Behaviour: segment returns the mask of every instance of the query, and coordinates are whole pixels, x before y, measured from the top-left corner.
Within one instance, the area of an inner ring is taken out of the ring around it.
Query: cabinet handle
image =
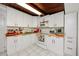
[[[52,45],[54,42],[54,40],[52,40]]]
[[[70,50],[72,50],[72,48],[70,47],[66,47]]]
[[[18,42],[16,41],[18,40],[14,40],[14,43]]]
[[[69,40],[66,42],[71,43],[73,42]]]
[[[52,40],[52,44],[55,44],[55,40]]]
[[[67,37],[68,39],[72,39],[72,37]]]

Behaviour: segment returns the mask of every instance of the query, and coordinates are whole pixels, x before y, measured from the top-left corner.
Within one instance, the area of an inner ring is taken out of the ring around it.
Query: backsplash
[[[37,29],[40,29],[41,31],[41,33],[52,34],[64,34],[64,27],[39,27],[41,28],[37,27],[39,28],[33,27],[23,27],[11,26],[7,26],[7,28],[6,35],[10,35],[10,36],[22,34],[29,33],[37,33],[38,32]]]
[[[53,34],[64,34],[64,27],[44,27],[46,28],[41,28],[42,33]]]
[[[11,35],[11,36],[15,35],[24,34],[28,32],[31,33],[29,32],[33,32],[34,28],[30,27],[32,28],[28,27],[21,27],[11,26],[7,26],[6,36],[7,35]]]

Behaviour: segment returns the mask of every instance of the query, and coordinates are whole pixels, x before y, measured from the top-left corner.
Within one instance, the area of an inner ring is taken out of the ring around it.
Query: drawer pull
[[[68,41],[66,42],[71,43],[73,42],[68,40]]]
[[[52,44],[55,44],[55,40],[52,40]]]
[[[66,37],[69,39],[74,39],[71,37]]]
[[[67,48],[71,50],[73,49],[69,47],[68,47]]]

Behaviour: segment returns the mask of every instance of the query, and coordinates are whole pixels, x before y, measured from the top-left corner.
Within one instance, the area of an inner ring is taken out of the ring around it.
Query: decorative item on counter
[[[34,33],[42,32],[41,31],[41,29],[37,26],[38,27],[34,29]]]

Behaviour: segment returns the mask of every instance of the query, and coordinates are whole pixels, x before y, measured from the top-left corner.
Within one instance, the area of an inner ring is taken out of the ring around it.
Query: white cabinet
[[[31,17],[34,17],[27,14],[24,14],[23,18],[24,16],[24,25],[22,26],[27,27],[32,27],[33,25],[33,18]]]
[[[24,40],[22,39],[24,39],[22,35],[20,35],[15,38],[17,39],[16,46],[16,50],[19,51],[23,50],[25,46],[24,45]]]
[[[54,15],[49,15],[51,16],[47,16],[49,17],[47,18],[49,23],[49,27],[55,27],[55,22]]]
[[[12,55],[12,54],[16,53],[16,44],[17,40],[16,42],[16,37],[12,36],[14,37],[7,37],[7,53],[8,55]]]
[[[48,26],[51,27],[64,27],[64,12],[63,11],[55,14],[45,16],[47,17],[44,16],[46,21],[47,19],[48,21]]]
[[[64,49],[65,55],[70,55],[75,56],[76,54],[76,48],[77,44],[76,46],[77,40],[77,13],[69,13],[71,14],[66,14],[65,17],[65,49],[64,47],[65,51]]]
[[[25,27],[29,27],[27,26],[32,27],[33,24],[31,23],[35,21],[31,21],[33,20],[32,17],[34,17],[27,14],[17,10],[9,7],[7,7],[7,25],[5,26],[14,26]]]
[[[28,27],[29,24],[29,20],[27,14],[24,14],[24,27]]]
[[[54,22],[55,22],[54,26],[57,27],[64,27],[64,12],[65,11],[54,14]]]
[[[15,9],[8,7],[7,8],[7,25],[5,26],[15,26],[16,21],[14,20],[17,20],[18,16],[17,18],[16,15],[17,17]]]
[[[55,48],[54,44],[55,42],[54,37],[50,38],[52,37],[47,37],[47,49],[52,51],[52,52],[56,51],[54,50]]]
[[[17,10],[15,10],[16,14],[15,21],[15,26],[23,27],[24,25],[24,13],[21,12]]]
[[[51,51],[56,55],[63,56],[63,38],[57,37],[53,37],[55,36],[49,37],[47,35],[46,39],[47,37],[47,49]]]
[[[32,18],[34,18],[30,21],[32,21],[32,27],[37,27],[37,17],[33,16]]]
[[[57,39],[56,37],[57,41],[58,47],[57,45],[58,51],[57,49],[57,54],[63,56],[64,54],[64,37],[57,37]]]
[[[31,34],[27,35],[21,35],[15,36],[7,37],[7,54],[9,55],[13,55],[18,52],[24,49],[25,49],[31,45],[35,43],[36,43],[37,38],[36,35],[37,34]]]

